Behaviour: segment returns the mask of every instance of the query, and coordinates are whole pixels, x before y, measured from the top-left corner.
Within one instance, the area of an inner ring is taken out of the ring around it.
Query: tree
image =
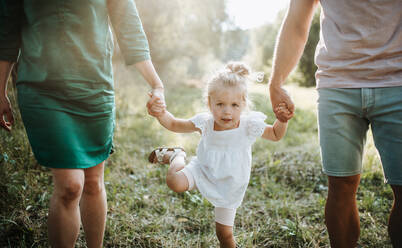
[[[225,31],[225,32],[222,38],[222,42],[221,49],[222,53],[221,57],[223,61],[228,61],[235,60],[233,61],[241,60],[244,56],[249,48],[250,37],[249,30],[245,30],[238,28],[230,30]]]
[[[300,86],[311,87],[316,85],[315,77],[315,73],[317,69],[317,67],[314,62],[315,52],[317,44],[319,40],[320,24],[320,8],[314,15],[310,29],[308,40],[306,44],[305,49],[298,65],[298,69],[301,73],[301,77],[299,77],[297,81]]]
[[[195,73],[198,69],[198,62],[200,58],[208,54],[219,56],[221,52],[220,42],[223,34],[223,25],[228,19],[225,9],[225,1],[219,0],[206,0],[204,1],[190,0],[183,1],[179,0],[171,0],[167,1],[159,0],[136,0],[136,4],[149,42],[153,62],[158,69],[162,70],[175,60],[188,60],[188,66]]]
[[[257,28],[251,30],[251,42],[247,57],[249,57],[248,61],[252,66],[253,68],[257,68],[265,73],[265,79],[269,78],[270,73],[272,65],[272,60],[275,47],[276,39],[279,30],[285,14],[287,10],[281,10],[278,14],[274,23],[267,24]],[[267,80],[264,81],[267,82]]]

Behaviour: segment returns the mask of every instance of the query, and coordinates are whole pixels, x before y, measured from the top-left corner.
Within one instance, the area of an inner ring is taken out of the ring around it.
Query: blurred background
[[[181,83],[187,80],[196,79],[217,68],[220,64],[233,60],[241,60],[246,62],[256,71],[262,71],[266,73],[266,79],[269,77],[276,36],[286,11],[288,0],[274,1],[252,0],[248,1],[234,0],[207,0],[203,1],[189,0],[184,1],[176,0],[165,1],[155,0],[137,0],[136,3],[150,44],[152,59],[158,71],[168,83],[173,82]],[[309,38],[304,55],[297,69],[297,76],[292,80],[300,85],[310,87],[315,85],[314,73],[316,68],[313,62],[315,49],[319,36],[319,10],[314,18]]]

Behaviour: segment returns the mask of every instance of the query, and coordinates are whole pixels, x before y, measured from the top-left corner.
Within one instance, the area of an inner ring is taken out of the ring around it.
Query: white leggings
[[[230,226],[234,226],[234,221],[236,213],[236,209],[232,209],[217,207],[215,207],[215,221],[223,225]],[[186,177],[189,185],[187,190],[192,190],[196,188],[194,177],[190,171],[185,167],[181,170]]]

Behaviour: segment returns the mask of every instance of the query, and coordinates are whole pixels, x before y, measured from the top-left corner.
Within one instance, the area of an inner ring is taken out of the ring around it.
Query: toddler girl
[[[240,62],[233,62],[226,65],[224,69],[217,72],[207,84],[207,101],[210,112],[197,114],[190,119],[180,119],[176,118],[166,110],[157,117],[161,125],[173,132],[183,133],[197,131],[201,133],[201,139],[197,149],[197,155],[187,166],[185,162],[186,154],[182,148],[157,148],[150,154],[149,159],[152,163],[170,163],[167,174],[166,181],[169,188],[176,192],[182,192],[196,188],[215,206],[215,213],[216,231],[221,247],[236,247],[233,235],[233,229],[235,214],[243,199],[250,178],[251,162],[251,147],[258,137],[274,141],[278,141],[285,135],[287,124],[276,120],[273,126],[265,124],[265,115],[260,112],[249,112],[245,111],[248,102],[247,85],[250,69],[244,64]],[[277,110],[286,114],[290,114],[285,105],[281,103]],[[149,110],[158,107],[157,103],[148,105]]]

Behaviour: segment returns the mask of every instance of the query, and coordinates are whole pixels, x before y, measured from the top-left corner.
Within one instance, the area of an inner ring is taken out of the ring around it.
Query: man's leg
[[[385,179],[386,182],[391,185],[394,196],[394,202],[389,220],[388,230],[392,243],[394,247],[402,247],[402,163],[402,107],[402,86],[398,87],[382,88],[374,88],[375,104],[371,112],[369,112],[375,145],[379,152],[382,162]]]
[[[332,248],[345,247],[356,247],[360,232],[359,214],[356,202],[356,194],[360,179],[360,175],[355,176],[339,177],[328,176],[329,186],[328,196],[325,209],[325,220],[329,235],[331,246]]]
[[[393,247],[402,247],[402,186],[398,185],[391,185],[394,195],[394,201],[393,208],[392,208],[389,220],[388,228],[388,232],[390,236]]]
[[[79,169],[52,169],[54,189],[51,199],[48,220],[48,228],[49,242],[52,248],[53,247],[61,248],[66,247],[70,248],[74,247],[79,232],[80,224],[79,199],[82,193],[84,182],[84,171]]]
[[[324,173],[328,175],[329,187],[328,196],[325,209],[325,219],[330,239],[331,247],[355,247],[359,238],[360,228],[358,210],[356,203],[356,194],[360,179],[360,175],[362,170],[362,157],[369,121],[364,115],[365,102],[362,97],[364,95],[361,89],[319,89],[318,110],[318,114],[319,134],[323,168]]]
[[[107,206],[106,193],[104,185],[104,167],[105,161],[95,166],[84,170],[85,178],[83,192],[80,203],[81,220],[82,221],[88,248],[98,248],[102,247],[103,240],[105,227],[107,210]]]

